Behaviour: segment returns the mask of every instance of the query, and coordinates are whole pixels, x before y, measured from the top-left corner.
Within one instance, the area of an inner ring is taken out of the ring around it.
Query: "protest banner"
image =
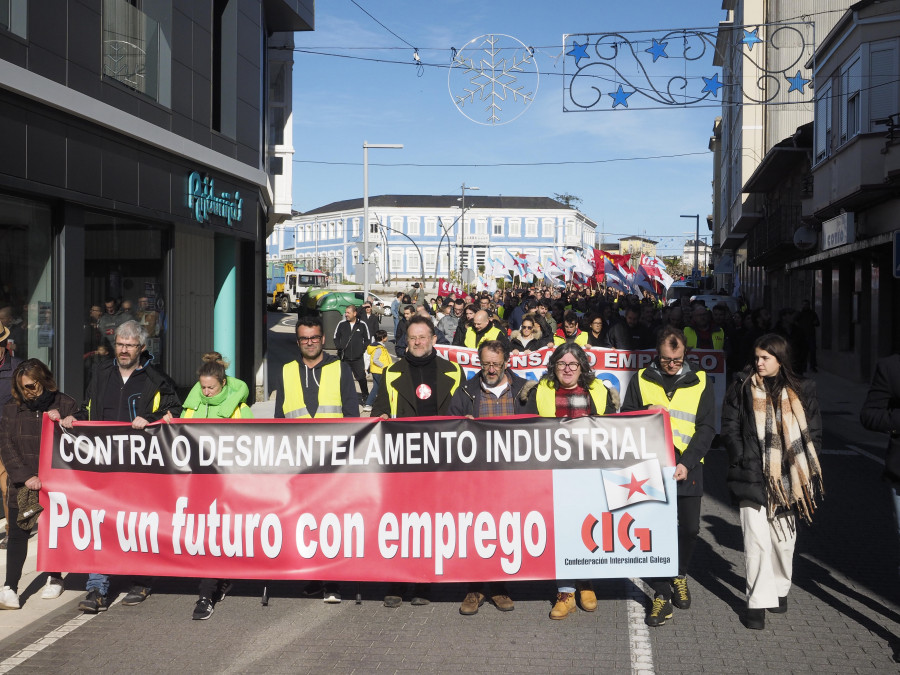
[[[584,351],[597,377],[618,393],[620,400],[624,398],[629,382],[639,369],[647,367],[656,355],[655,350],[630,351],[585,347]],[[717,350],[693,350],[685,357],[693,369],[705,371],[712,386],[716,402],[716,431],[720,426],[720,415],[726,389],[725,352]],[[545,373],[547,363],[554,349],[553,345],[525,354],[510,355],[507,368],[518,375],[527,379],[538,380]],[[459,364],[469,378],[481,369],[477,349],[437,344],[434,349],[440,357]]]
[[[529,579],[672,576],[677,573],[676,489],[669,417],[662,411],[563,420],[526,416],[487,419],[431,418],[411,420],[186,420],[135,430],[123,423],[80,422],[68,433],[44,417],[40,470],[43,484],[38,568],[115,574],[236,578],[446,582]]]

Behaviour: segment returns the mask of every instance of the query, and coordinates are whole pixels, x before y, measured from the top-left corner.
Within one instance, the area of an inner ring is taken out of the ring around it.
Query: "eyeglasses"
[[[506,364],[504,363],[495,363],[481,362],[481,369],[484,371],[488,371],[492,369],[495,370],[500,370],[504,368]]]
[[[316,336],[301,336],[296,339],[298,343],[306,342],[307,344],[311,344],[319,342],[323,337],[321,334]]]
[[[560,362],[562,361],[556,363],[556,369],[562,371],[574,371],[580,369],[580,364],[576,362]]]
[[[137,349],[141,346],[138,344],[131,344],[116,342],[115,347],[119,349],[125,349],[130,350]]]
[[[29,391],[35,391],[40,387],[40,383],[33,382],[29,384],[21,383],[21,386],[25,389]]]
[[[684,359],[677,359],[662,357],[659,358],[661,365],[667,365],[672,364],[670,365],[680,366],[684,364]]]

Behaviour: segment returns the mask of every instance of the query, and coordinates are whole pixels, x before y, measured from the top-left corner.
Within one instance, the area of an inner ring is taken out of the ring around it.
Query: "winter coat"
[[[13,374],[17,366],[21,363],[21,359],[14,357],[7,349],[0,367],[0,416],[7,402],[11,401],[12,393]]]
[[[887,433],[889,437],[887,454],[884,473],[884,478],[896,484],[900,482],[900,354],[894,354],[878,360],[867,396],[860,413],[860,420],[863,426],[868,429]]]
[[[483,394],[481,373],[478,373],[460,386],[452,397],[447,414],[451,416],[469,416],[478,417],[475,413],[478,409]],[[515,414],[528,414],[526,401],[520,399],[519,395],[523,387],[527,383],[526,379],[507,371],[510,378],[510,389],[514,398]]]
[[[521,340],[521,329],[512,331],[510,335],[510,350],[522,352],[526,350],[531,351],[535,351],[544,347],[552,342],[552,338],[544,336],[540,328],[536,325],[532,332],[532,338],[527,345],[523,344]]]
[[[222,391],[211,397],[203,395],[200,383],[196,383],[184,401],[182,418],[218,419],[241,418],[254,418],[250,408],[245,404],[249,393],[249,388],[242,380],[232,377],[227,377]]]
[[[17,497],[19,488],[23,486],[28,479],[38,474],[43,413],[32,411],[24,404],[11,399],[3,408],[3,414],[0,420],[0,456],[8,474],[7,506],[18,509]],[[59,410],[61,418],[78,413],[80,408],[70,396],[56,391],[54,398],[46,410]]]
[[[140,368],[147,374],[147,382],[135,407],[135,415],[143,418],[152,423],[161,420],[168,411],[175,417],[180,415],[182,404],[175,391],[174,383],[165,373],[152,365],[152,358],[145,352],[140,358]],[[119,377],[117,363],[114,358],[106,358],[97,365],[92,374],[85,398],[86,406],[74,417],[83,420],[97,421],[105,400],[105,391],[111,377]],[[104,420],[108,421],[133,421],[131,420]]]
[[[767,494],[766,481],[763,470],[763,449],[757,436],[751,387],[746,380],[750,376],[746,371],[737,375],[735,381],[727,391],[722,411],[720,437],[728,453],[729,465],[726,481],[734,503],[746,500],[763,506],[767,506]],[[797,392],[801,398],[811,440],[817,452],[822,450],[822,424],[814,380],[803,379],[801,383],[801,392]]]

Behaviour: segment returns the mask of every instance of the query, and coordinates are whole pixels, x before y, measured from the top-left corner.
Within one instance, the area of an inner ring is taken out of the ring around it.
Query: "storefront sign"
[[[40,469],[43,486],[37,568],[115,574],[274,579],[316,579],[373,581],[458,582],[516,579],[671,577],[677,573],[675,458],[668,414],[643,412],[565,420],[535,417],[479,419],[433,418],[410,420],[185,420],[136,430],[122,423],[83,423],[66,433],[44,416]]]
[[[207,175],[202,175],[195,171],[188,176],[187,183],[187,204],[190,209],[195,220],[201,223],[209,222],[211,215],[226,219],[228,225],[232,226],[235,221],[240,222],[242,218],[243,199],[239,192],[231,193],[223,192],[218,195],[215,194],[214,180]]]
[[[827,250],[855,242],[855,229],[854,214],[845,212],[836,217],[822,223],[822,251]]]

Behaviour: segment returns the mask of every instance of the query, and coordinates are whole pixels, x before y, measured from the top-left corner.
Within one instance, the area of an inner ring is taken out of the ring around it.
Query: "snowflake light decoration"
[[[464,116],[478,124],[496,126],[511,122],[524,113],[534,100],[539,85],[539,72],[533,50],[511,36],[499,34],[489,34],[477,37],[467,43],[455,54],[448,75],[448,89],[455,106]]]

